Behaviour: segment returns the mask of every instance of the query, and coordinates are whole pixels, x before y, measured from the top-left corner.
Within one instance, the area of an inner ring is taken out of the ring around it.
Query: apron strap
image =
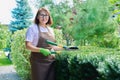
[[[39,26],[37,25],[39,37],[40,37],[40,33],[41,33]]]
[[[40,38],[40,35],[42,32],[41,33],[39,25],[37,25],[38,29],[38,34]],[[48,33],[52,34],[52,32],[47,28],[49,27],[46,27],[48,31],[47,33],[50,34]],[[56,42],[56,41],[53,36],[50,37],[53,37],[53,41]]]

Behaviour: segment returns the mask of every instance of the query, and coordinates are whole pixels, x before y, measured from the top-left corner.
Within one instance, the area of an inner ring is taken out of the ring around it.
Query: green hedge
[[[99,48],[91,47],[91,48],[89,47],[85,49],[85,48],[82,47],[80,48],[85,50],[75,51],[66,51],[59,55],[57,55],[56,60],[56,76],[57,80],[67,80],[65,79],[70,80],[120,80],[120,65],[119,67],[120,61],[119,63],[120,57],[120,52],[115,50],[114,48],[114,50],[110,49]],[[98,51],[98,52],[95,51],[99,50]],[[96,50],[93,50],[94,49]]]
[[[11,34],[8,30],[8,26],[2,25],[0,23],[0,50],[5,49],[3,48],[9,47],[8,44],[9,46],[9,41],[8,41]]]
[[[12,35],[12,38],[11,49],[12,61],[13,63],[17,72],[20,76],[22,80],[30,80],[30,65],[29,61],[30,51],[28,51],[25,47],[25,34],[26,30],[21,30],[16,32]]]

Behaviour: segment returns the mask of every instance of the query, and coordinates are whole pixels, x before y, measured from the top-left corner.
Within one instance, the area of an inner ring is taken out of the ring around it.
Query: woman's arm
[[[47,56],[51,54],[51,53],[48,49],[40,48],[33,46],[31,42],[26,41],[26,48],[32,51],[33,52],[40,52],[45,56]],[[54,57],[54,56],[53,55],[53,57]]]
[[[33,52],[39,52],[40,50],[40,48],[33,46],[31,42],[27,41],[25,43],[27,49],[32,51]]]

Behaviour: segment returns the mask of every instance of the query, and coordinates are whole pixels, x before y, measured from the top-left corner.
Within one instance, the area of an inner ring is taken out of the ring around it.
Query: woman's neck
[[[39,26],[44,27],[46,27],[46,24],[39,24]]]

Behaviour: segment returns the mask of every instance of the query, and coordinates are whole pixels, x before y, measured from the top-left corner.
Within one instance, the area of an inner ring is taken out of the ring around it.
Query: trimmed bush
[[[29,61],[30,51],[28,51],[25,47],[25,35],[26,29],[22,30],[20,30],[15,32],[12,36],[11,50],[12,60],[13,63],[17,72],[21,78],[23,80],[30,80],[30,65]]]
[[[120,73],[119,62],[120,57],[119,55],[119,51],[117,51],[114,49],[99,48],[91,47],[92,48],[88,47],[89,48],[85,47],[84,46],[84,50],[72,51],[65,51],[61,54],[60,55],[58,54],[56,58],[56,76],[58,80],[67,80],[65,79],[70,80],[119,80]],[[82,46],[81,49],[83,49]],[[99,50],[98,51],[98,52],[95,51]],[[94,49],[96,50],[93,50]]]
[[[56,41],[59,45],[60,44],[65,45],[65,40],[63,38],[62,30],[56,29],[54,29],[54,30]]]
[[[69,68],[68,70],[69,61],[67,60],[69,57],[69,55],[63,54],[59,55],[61,56],[56,56],[56,63],[55,67],[56,71],[55,69],[56,73],[58,73],[56,76],[56,80],[69,80],[69,76],[68,78],[69,74]]]
[[[8,44],[9,41],[8,40],[11,34],[8,30],[8,26],[5,26],[0,24],[0,49],[2,49],[8,47],[9,43]]]

